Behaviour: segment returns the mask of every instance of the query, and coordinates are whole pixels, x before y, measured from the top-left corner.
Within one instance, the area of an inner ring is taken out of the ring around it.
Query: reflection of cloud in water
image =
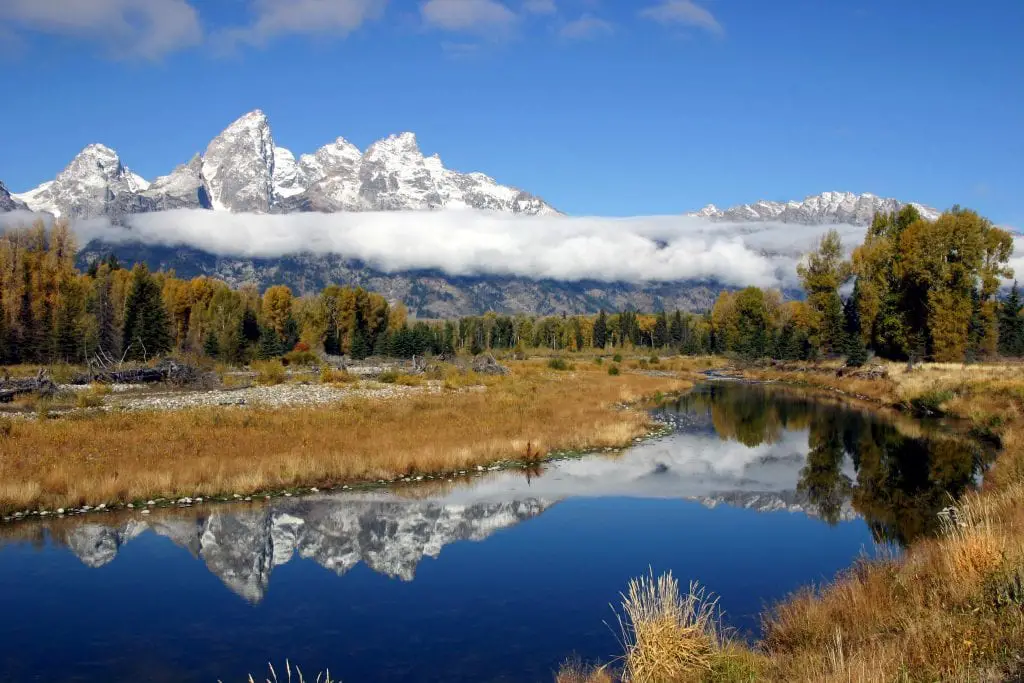
[[[547,465],[543,474],[528,481],[518,472],[505,472],[493,475],[468,488],[453,491],[444,499],[455,501],[507,498],[511,495],[538,496],[551,499],[575,496],[616,496],[698,498],[724,492],[782,492],[794,490],[804,463],[808,446],[808,432],[802,430],[785,432],[776,443],[748,447],[735,441],[725,441],[713,434],[681,433],[636,446],[626,455],[617,457],[595,456],[557,462]]]

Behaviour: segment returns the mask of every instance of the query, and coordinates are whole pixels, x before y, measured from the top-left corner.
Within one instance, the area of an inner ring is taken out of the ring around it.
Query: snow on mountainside
[[[807,225],[838,224],[869,225],[876,211],[889,212],[897,211],[907,203],[895,199],[878,197],[869,193],[858,195],[846,192],[826,192],[806,197],[803,201],[775,202],[762,200],[755,203],[735,206],[723,211],[711,204],[698,211],[687,214],[689,216],[727,222],[755,222],[774,221]],[[911,202],[925,219],[934,220],[942,213],[934,208]]]
[[[101,144],[92,144],[85,147],[55,179],[27,192],[12,196],[35,211],[44,211],[59,217],[74,218],[89,218],[100,215],[117,216],[128,213],[138,213],[153,210],[152,202],[140,194],[150,186],[147,181],[124,166],[115,151]]]
[[[276,146],[266,114],[257,109],[237,119],[208,144],[205,152],[151,184],[122,165],[117,153],[102,145],[88,145],[55,180],[13,197],[31,209],[69,218],[118,217],[128,213],[181,208],[206,208],[236,212],[363,211],[469,208],[528,214],[558,213],[538,197],[501,184],[481,173],[464,174],[445,168],[438,156],[424,157],[412,132],[392,135],[369,146],[365,154],[342,137],[297,160],[291,150]],[[13,204],[0,203],[0,211],[13,210]]]
[[[19,210],[27,210],[27,205],[13,197],[4,184],[0,181],[0,212],[3,212]]]

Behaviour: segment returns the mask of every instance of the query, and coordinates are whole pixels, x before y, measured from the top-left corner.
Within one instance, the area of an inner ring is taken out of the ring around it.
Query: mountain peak
[[[216,210],[244,211],[261,213],[268,212],[273,202],[274,190],[274,153],[275,147],[267,116],[258,108],[244,115],[232,123],[209,144],[203,158],[202,174],[207,184],[212,207]]]
[[[686,215],[720,221],[745,222],[773,221],[811,225],[841,223],[859,225],[868,225],[877,211],[889,212],[898,210],[909,203],[890,198],[882,198],[870,193],[856,194],[849,192],[828,191],[815,195],[809,195],[802,201],[777,202],[763,199],[751,204],[743,204],[720,210],[712,204]],[[930,219],[937,218],[940,212],[933,208],[911,202],[924,217]]]

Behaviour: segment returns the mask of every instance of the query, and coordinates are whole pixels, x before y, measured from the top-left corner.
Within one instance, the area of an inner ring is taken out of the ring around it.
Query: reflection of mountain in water
[[[297,556],[314,561],[340,575],[362,562],[375,571],[407,581],[411,580],[422,557],[437,557],[445,545],[462,540],[482,540],[498,530],[518,524],[543,512],[551,503],[539,500],[520,500],[467,505],[356,498],[323,498],[291,499],[260,507],[196,510],[194,518],[182,517],[180,512],[150,521],[133,520],[119,526],[89,523],[76,526],[64,536],[69,549],[87,566],[98,567],[113,561],[121,546],[147,530],[166,536],[198,557],[232,590],[253,603],[263,599],[273,569]]]

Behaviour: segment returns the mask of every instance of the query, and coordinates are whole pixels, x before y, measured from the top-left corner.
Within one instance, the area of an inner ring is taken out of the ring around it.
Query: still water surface
[[[0,526],[0,681],[236,681],[288,656],[308,668],[327,667],[344,681],[548,681],[566,655],[607,659],[618,650],[611,607],[631,576],[670,569],[683,583],[696,578],[719,596],[728,626],[756,637],[761,609],[804,584],[827,580],[862,556],[900,546],[935,529],[937,510],[978,481],[986,455],[972,444],[918,424],[897,426],[870,414],[815,400],[779,388],[714,382],[656,412],[676,428],[672,434],[621,454],[555,462],[529,472],[495,472],[463,481],[371,493],[328,494],[258,503],[157,511],[149,516],[118,513]]]

